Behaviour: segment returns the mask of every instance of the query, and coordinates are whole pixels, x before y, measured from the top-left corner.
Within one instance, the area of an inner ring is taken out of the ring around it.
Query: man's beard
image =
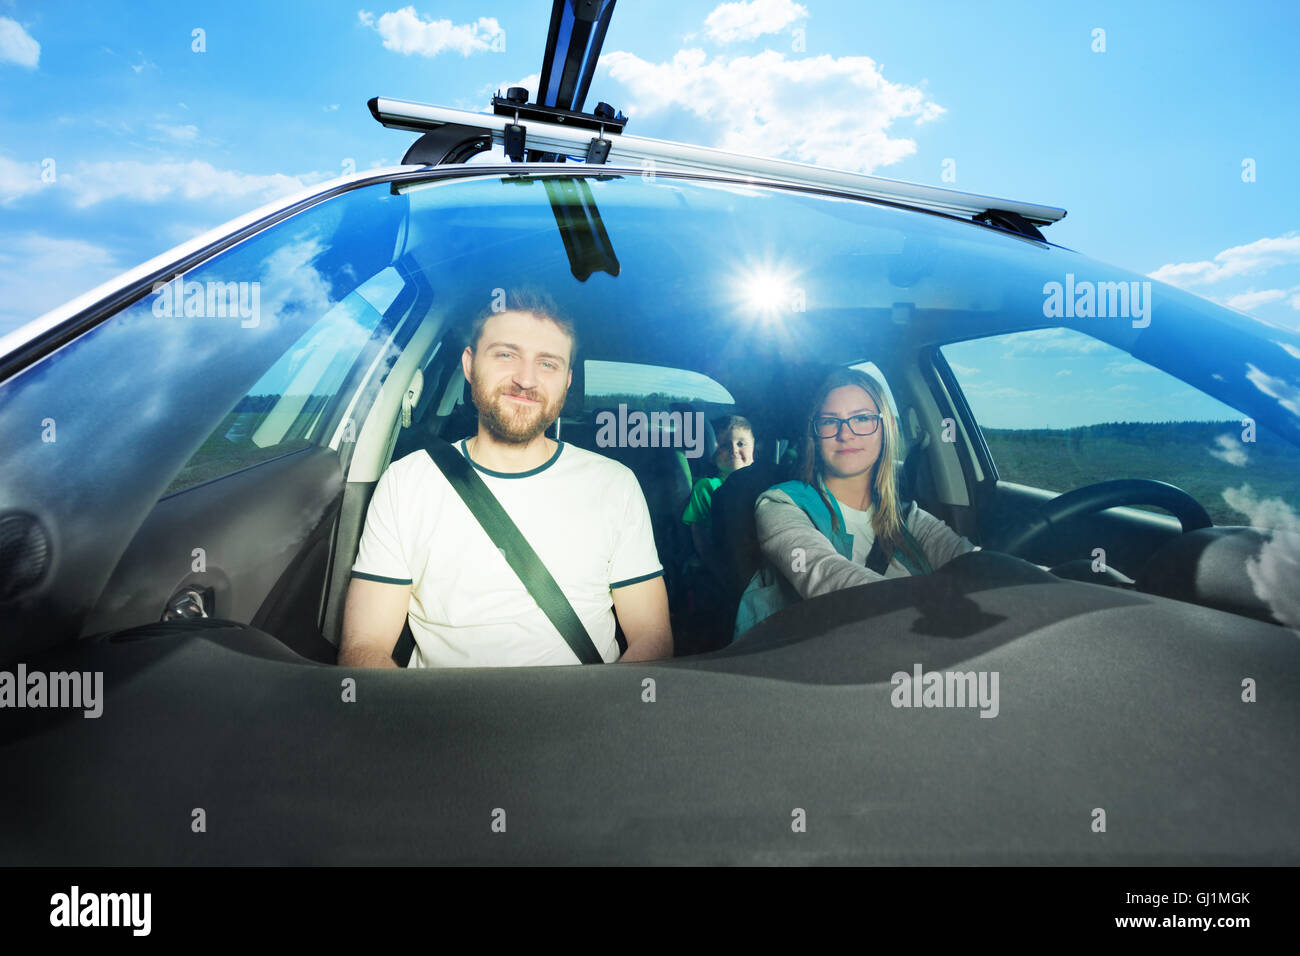
[[[519,390],[510,384],[500,386],[491,393],[477,375],[471,380],[472,398],[478,410],[479,422],[496,440],[509,444],[527,444],[540,435],[558,418],[566,397],[562,394],[549,404],[544,404],[544,394],[540,389]],[[520,405],[503,397],[511,394],[517,395],[540,402],[536,405]]]

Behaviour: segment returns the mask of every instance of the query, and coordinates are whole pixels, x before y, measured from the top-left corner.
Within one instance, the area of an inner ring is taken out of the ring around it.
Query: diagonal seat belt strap
[[[913,575],[932,573],[933,569],[929,563],[923,548],[907,527],[906,522],[915,504],[912,500],[901,504],[900,511],[903,518],[900,524],[900,530],[912,553],[911,557],[902,549],[895,549],[893,556]],[[884,575],[891,559],[878,537],[874,541],[866,560],[865,566],[877,574]]]
[[[456,491],[492,541],[500,550],[529,593],[581,662],[586,664],[605,663],[581,621],[551,574],[497,499],[478,475],[471,463],[452,446],[444,441],[433,441],[426,449],[432,460]]]

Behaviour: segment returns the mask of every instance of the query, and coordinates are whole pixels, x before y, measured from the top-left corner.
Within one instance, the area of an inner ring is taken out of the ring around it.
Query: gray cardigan
[[[764,555],[791,583],[804,599],[863,584],[908,575],[908,571],[893,559],[882,576],[865,567],[866,557],[875,539],[869,524],[869,512],[857,512],[840,506],[848,530],[853,536],[853,562],[841,556],[829,540],[818,531],[804,511],[783,491],[770,489],[759,496],[754,510],[759,544]],[[908,518],[906,526],[921,545],[932,567],[937,568],[961,554],[977,549],[969,540],[949,529],[945,523],[916,505]]]

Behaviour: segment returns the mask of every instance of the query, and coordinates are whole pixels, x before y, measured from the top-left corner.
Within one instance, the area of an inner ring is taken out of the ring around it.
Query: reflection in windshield
[[[765,326],[777,322],[784,313],[804,313],[807,309],[807,290],[798,283],[798,277],[794,269],[787,265],[773,264],[746,265],[738,269],[734,283],[743,313],[756,319]]]
[[[555,178],[545,180],[544,185],[569,261],[572,274],[580,282],[586,281],[594,271],[602,271],[614,276],[619,276],[620,266],[587,181],[581,179]]]
[[[65,563],[50,613],[68,615],[92,603],[145,516],[209,435],[231,443],[295,436],[295,429],[227,417],[261,412],[254,385],[319,320],[367,279],[393,265],[400,272],[415,320],[434,326],[482,311],[497,289],[540,284],[579,325],[582,346],[592,358],[696,371],[726,386],[740,408],[783,414],[796,404],[777,375],[786,367],[873,360],[886,369],[900,349],[1058,325],[1174,375],[1184,386],[1235,409],[1294,453],[1300,433],[1300,338],[1155,282],[1149,327],[1098,317],[1050,321],[1044,315],[1043,287],[1071,275],[1128,283],[1142,278],[1052,246],[949,217],[766,187],[710,183],[665,173],[650,178],[571,175],[542,187],[535,176],[479,175],[393,190],[387,183],[359,188],[287,218],[187,273],[186,281],[260,282],[261,321],[249,327],[217,317],[158,317],[145,297],[0,385],[0,507],[29,511],[50,525]],[[1211,498],[1250,482],[1256,501],[1298,499],[1263,485],[1264,444],[1244,449],[1248,464],[1239,466],[1220,440],[1232,419],[1195,415],[1217,428],[1182,446],[1206,465],[1233,469]],[[1120,368],[1054,382],[1066,405],[1088,407],[1090,387],[1113,404],[1104,422],[1143,421],[1133,376]],[[1009,407],[1017,382],[994,383],[981,397]],[[335,380],[338,369],[302,357],[307,379]],[[307,401],[294,419],[314,422],[317,410]],[[376,368],[396,357],[376,346]],[[1051,349],[1052,332],[1035,344]]]

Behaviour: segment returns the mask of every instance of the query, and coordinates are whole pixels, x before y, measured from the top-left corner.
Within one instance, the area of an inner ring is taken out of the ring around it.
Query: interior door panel
[[[187,586],[211,590],[210,616],[245,622],[276,620],[282,624],[290,614],[310,616],[310,631],[319,636],[320,599],[325,579],[328,538],[342,498],[343,482],[337,452],[326,448],[308,448],[246,468],[162,499],[146,519],[119,562],[101,600],[87,620],[82,634],[92,634],[159,621],[171,597]],[[302,629],[296,622],[291,631],[301,637]],[[315,658],[308,646],[299,651]]]
[[[1017,556],[1049,568],[1079,558],[1093,559],[1093,549],[1102,548],[1105,552],[1105,564],[1133,578],[1152,553],[1182,532],[1179,522],[1170,516],[1131,508],[1115,508],[1065,521],[1031,543],[1027,552]],[[981,541],[986,540],[995,532],[1014,527],[1029,519],[1037,506],[1056,497],[1056,493],[1010,482],[999,481],[982,489],[978,514]]]

